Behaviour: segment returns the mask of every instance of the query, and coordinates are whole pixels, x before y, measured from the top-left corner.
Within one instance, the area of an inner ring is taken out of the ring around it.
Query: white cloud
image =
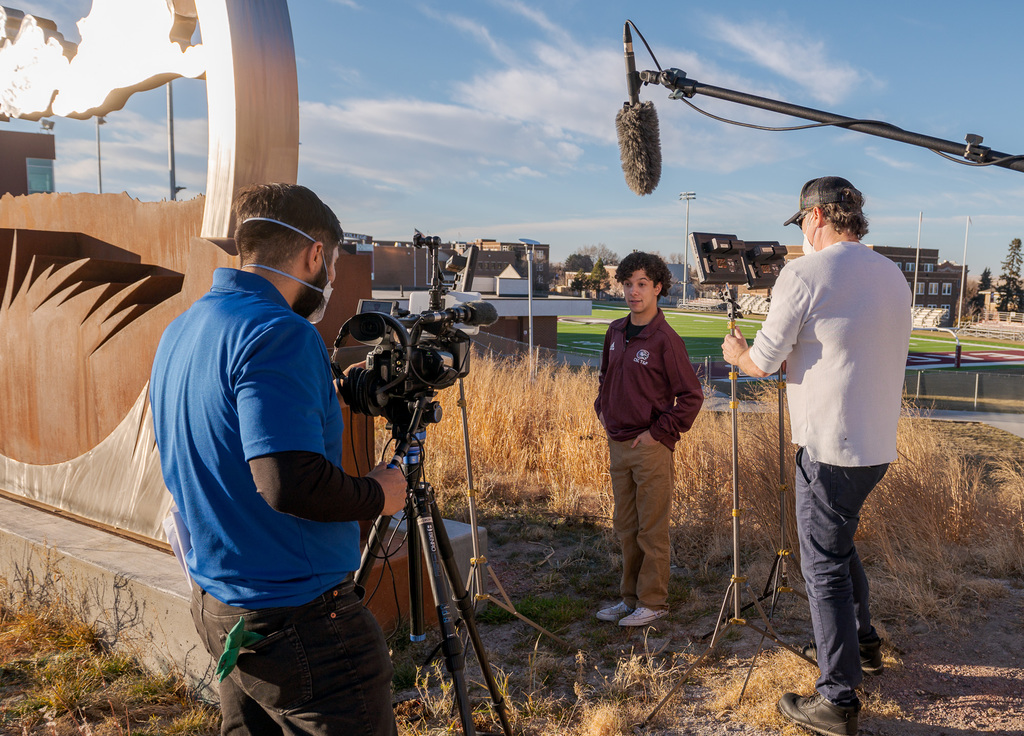
[[[864,149],[866,154],[872,158],[892,168],[907,171],[912,171],[920,168],[914,161],[909,158],[898,158],[884,154],[879,148],[869,146]]]
[[[545,137],[538,126],[525,124],[487,112],[454,105],[411,99],[376,100],[362,99],[335,105],[307,102],[301,104],[302,144],[300,155],[303,165],[324,172],[336,171],[347,175],[409,191],[428,185],[440,177],[480,177],[483,181],[495,174],[506,176],[514,170],[554,171],[573,167],[583,150],[565,141]]]
[[[451,27],[485,48],[493,62],[470,65],[472,76],[452,83],[450,100],[429,100],[417,97],[302,102],[300,168],[318,177],[340,176],[364,188],[403,197],[437,187],[438,177],[452,177],[484,188],[518,180],[557,180],[575,174],[618,170],[614,116],[626,97],[620,45],[616,42],[595,44],[576,39],[542,12],[518,0],[495,0],[494,4],[539,29],[533,38],[512,42],[498,19],[485,24],[479,18],[420,6],[423,16]],[[788,150],[778,138],[711,122],[667,98],[665,89],[648,87],[641,96],[658,101],[665,169],[681,166],[703,171],[728,172],[781,159]],[[690,51],[658,50],[671,64],[719,72]],[[706,98],[701,106],[726,114],[729,103]],[[744,83],[728,73],[717,73],[716,83]],[[771,114],[749,109],[743,119],[764,120]]]
[[[146,199],[163,199],[169,196],[166,121],[148,118],[134,111],[122,110],[107,117],[107,123],[100,128],[103,183],[104,192],[125,191],[135,197]],[[175,120],[176,183],[187,187],[189,196],[204,192],[206,183],[207,122],[204,118],[179,118]],[[94,137],[79,137],[69,134],[57,136],[57,158],[55,162],[55,179],[59,191],[97,191],[97,151]],[[95,122],[58,121],[59,127],[75,125],[80,135],[86,129],[94,129]]]
[[[744,54],[752,61],[802,86],[814,97],[828,104],[835,104],[849,97],[855,89],[866,81],[866,75],[848,64],[829,60],[825,42],[810,39],[809,34],[802,35],[792,27],[772,24],[762,20],[741,23],[718,17],[710,23],[711,32],[720,40]]]
[[[446,23],[469,36],[488,49],[495,58],[507,64],[516,64],[516,58],[511,49],[494,38],[489,29],[485,25],[467,17],[451,13],[440,13],[428,7],[424,6],[419,9],[430,18]]]

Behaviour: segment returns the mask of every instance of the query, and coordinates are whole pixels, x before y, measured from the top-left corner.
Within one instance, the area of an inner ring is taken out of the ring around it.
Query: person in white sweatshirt
[[[765,377],[785,364],[793,443],[797,444],[795,489],[801,568],[805,580],[815,641],[803,651],[817,660],[821,672],[813,698],[786,693],[777,704],[783,716],[815,731],[850,735],[858,733],[859,699],[855,690],[865,672],[876,675],[882,669],[879,637],[871,623],[867,579],[854,543],[862,503],[897,457],[896,438],[911,327],[911,294],[906,280],[896,264],[859,242],[867,232],[863,195],[846,179],[830,176],[808,181],[801,190],[799,211],[785,223],[802,227],[805,255],[787,264],[777,280],[765,324],[750,347],[737,328],[722,345],[725,360],[750,376]]]

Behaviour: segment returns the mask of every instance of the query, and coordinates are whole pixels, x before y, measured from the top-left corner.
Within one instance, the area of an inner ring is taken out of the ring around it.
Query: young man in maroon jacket
[[[618,621],[620,626],[644,626],[666,615],[670,566],[669,522],[674,488],[673,449],[681,434],[691,427],[703,403],[703,391],[692,367],[682,338],[668,325],[657,303],[659,295],[667,292],[671,284],[671,273],[661,257],[634,251],[617,267],[616,278],[622,285],[631,314],[611,324],[605,338],[595,410],[608,435],[614,504],[613,526],[623,551],[623,570],[620,588],[622,601],[597,613],[599,620]]]

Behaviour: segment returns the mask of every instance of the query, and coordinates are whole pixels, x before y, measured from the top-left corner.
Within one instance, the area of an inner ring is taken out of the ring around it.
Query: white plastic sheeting
[[[163,482],[148,399],[148,381],[132,408],[113,432],[92,450],[72,460],[52,465],[32,465],[0,456],[0,488],[12,493],[118,529],[122,529],[158,541],[166,541],[163,522],[172,504],[172,499]]]

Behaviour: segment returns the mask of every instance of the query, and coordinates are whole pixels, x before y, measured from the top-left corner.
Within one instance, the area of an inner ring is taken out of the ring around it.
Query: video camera
[[[742,241],[732,234],[690,233],[690,244],[694,253],[699,283],[704,284],[722,284],[745,285],[751,289],[767,289],[773,287],[784,265],[788,249],[775,241]]]
[[[336,378],[341,380],[340,395],[354,412],[371,416],[385,416],[391,423],[404,424],[409,421],[419,400],[451,385],[470,372],[470,335],[478,332],[479,327],[493,324],[498,316],[494,305],[480,300],[480,293],[449,291],[452,285],[471,286],[478,247],[470,245],[447,261],[446,270],[456,275],[451,282],[446,282],[438,263],[439,238],[415,231],[413,246],[428,248],[433,269],[432,286],[428,292],[412,292],[408,310],[400,310],[397,301],[360,300],[357,313],[343,325],[335,341],[332,368]],[[366,355],[366,366],[353,368],[346,376],[336,360],[343,342],[349,337],[374,348]],[[440,406],[434,403],[431,413],[423,417],[424,422],[440,421]],[[419,314],[412,311],[419,304],[426,307]]]

